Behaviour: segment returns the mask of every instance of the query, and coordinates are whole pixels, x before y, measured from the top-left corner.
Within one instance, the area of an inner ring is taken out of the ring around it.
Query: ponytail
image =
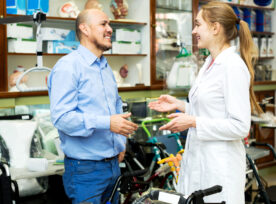
[[[232,8],[228,4],[221,2],[214,2],[214,1],[206,4],[201,7],[202,11],[202,16],[205,21],[212,23],[217,22],[221,24],[224,29],[226,43],[230,43],[230,41],[235,39],[235,38],[239,37],[240,41],[240,51],[241,57],[244,61],[248,68],[251,77],[250,82],[250,89],[249,87],[250,96],[251,112],[255,114],[259,114],[263,113],[263,112],[256,99],[253,88],[254,78],[254,65],[258,57],[258,52],[256,46],[255,46],[248,26],[246,22],[238,18]]]
[[[238,32],[240,40],[240,54],[242,58],[247,66],[251,77],[250,82],[250,86],[249,90],[250,92],[250,96],[251,112],[259,114],[263,113],[263,112],[257,101],[253,88],[254,80],[254,66],[257,60],[258,54],[258,52],[256,47],[251,36],[251,33],[249,29],[248,25],[245,21],[241,20],[240,20],[238,26],[239,24],[239,28]]]

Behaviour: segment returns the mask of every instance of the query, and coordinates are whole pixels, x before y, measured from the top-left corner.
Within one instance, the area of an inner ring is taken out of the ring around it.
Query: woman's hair
[[[254,65],[256,61],[258,56],[258,52],[252,38],[251,33],[248,26],[246,22],[238,18],[234,11],[228,4],[221,2],[209,2],[201,7],[202,13],[202,18],[208,23],[213,23],[217,22],[223,27],[224,31],[225,39],[225,43],[231,43],[229,42],[239,36],[240,44],[240,54],[247,66],[251,77],[250,84],[250,95],[251,111],[259,114],[263,112],[261,108],[257,102],[253,89],[254,77]]]

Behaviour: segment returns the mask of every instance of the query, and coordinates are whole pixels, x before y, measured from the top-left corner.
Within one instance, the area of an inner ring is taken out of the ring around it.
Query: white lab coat
[[[224,188],[221,193],[205,197],[205,202],[217,202],[226,201],[227,204],[244,204],[245,173],[246,167],[245,149],[242,140],[248,135],[250,124],[251,113],[249,91],[250,79],[250,75],[246,65],[239,55],[236,52],[236,47],[230,47],[219,54],[211,67],[207,68],[212,60],[211,55],[207,58],[205,63],[201,69],[197,78],[189,94],[190,103],[186,105],[186,112],[190,115],[196,116],[196,128],[189,128],[184,154],[181,163],[181,167],[177,191],[187,195],[189,195],[196,190],[208,188],[214,185],[220,185]]]

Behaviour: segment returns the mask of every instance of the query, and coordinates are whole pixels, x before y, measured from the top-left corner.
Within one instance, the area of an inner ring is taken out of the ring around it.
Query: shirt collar
[[[77,50],[89,65],[91,65],[95,63],[97,63],[102,68],[108,67],[107,66],[107,61],[105,57],[103,56],[102,56],[99,58],[98,58],[89,50],[85,47],[81,45],[80,44]]]

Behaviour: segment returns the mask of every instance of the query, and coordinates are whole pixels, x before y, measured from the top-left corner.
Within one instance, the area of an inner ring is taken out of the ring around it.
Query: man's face
[[[89,22],[88,23],[88,30],[89,30],[88,34],[88,38],[91,43],[95,45],[96,48],[102,51],[104,51],[109,50],[112,46],[111,39],[112,33],[112,29],[109,24],[109,18],[102,12],[100,11],[96,13],[98,14],[93,16],[92,15],[91,19],[94,19]]]

